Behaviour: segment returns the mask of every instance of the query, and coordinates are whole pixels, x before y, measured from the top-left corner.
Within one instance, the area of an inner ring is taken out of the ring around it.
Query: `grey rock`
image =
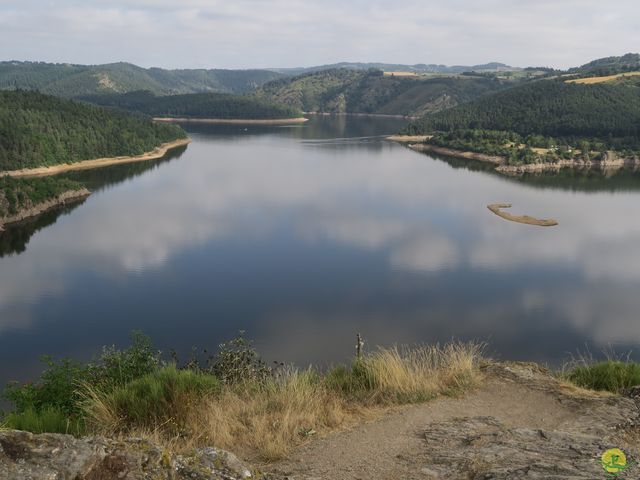
[[[483,368],[486,372],[501,379],[522,384],[532,389],[542,391],[555,397],[558,402],[584,419],[580,424],[580,432],[604,437],[618,430],[640,424],[640,412],[634,401],[630,398],[617,395],[601,395],[590,393],[582,393],[563,384],[546,369],[534,363],[518,362],[502,362],[500,363],[491,363]]]
[[[53,434],[42,434],[36,435],[23,431],[8,430],[0,432],[0,480],[206,480],[238,480],[266,478],[245,465],[231,453],[211,447],[199,449],[184,455],[171,453],[148,441],[140,439],[130,439],[121,441],[97,437],[75,438],[69,435]]]
[[[433,424],[425,432],[428,468],[446,479],[529,479],[544,480],[605,478],[606,474],[600,462],[601,455],[605,450],[618,446],[602,440],[599,436],[557,431],[549,431],[520,428],[509,428],[492,417],[458,418],[452,421]],[[640,473],[636,464],[632,464],[621,478],[637,478]]]

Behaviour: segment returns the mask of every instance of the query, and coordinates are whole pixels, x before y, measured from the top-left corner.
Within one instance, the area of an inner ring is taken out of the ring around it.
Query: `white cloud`
[[[237,0],[233,2],[213,0],[183,0],[179,2],[162,0],[64,0],[53,2],[8,0],[0,4],[0,57],[7,59],[26,59],[83,63],[98,63],[123,60],[147,66],[184,67],[252,67],[312,65],[347,60],[423,63],[471,64],[497,60],[517,65],[549,65],[565,67],[583,63],[591,59],[635,50],[640,42],[640,32],[634,23],[640,14],[640,5],[634,0],[597,1],[581,0],[523,2],[518,0],[456,0],[445,3],[432,0],[374,1]]]

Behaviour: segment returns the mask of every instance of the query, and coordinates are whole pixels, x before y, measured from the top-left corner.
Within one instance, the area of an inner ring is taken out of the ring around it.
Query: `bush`
[[[214,358],[208,370],[223,382],[228,384],[248,382],[254,382],[263,383],[272,375],[272,371],[260,357],[250,341],[244,338],[244,332],[241,331],[237,337],[227,342],[220,344],[218,353]]]
[[[173,364],[157,370],[107,392],[97,390],[88,385],[86,413],[93,424],[109,429],[132,428],[155,428],[161,425],[170,430],[181,429],[189,407],[206,395],[220,392],[220,383],[216,377],[207,373],[190,370],[179,370]]]
[[[621,393],[623,390],[636,385],[640,385],[640,364],[632,362],[626,362],[609,360],[589,365],[583,365],[575,367],[568,373],[564,375],[565,378],[575,384],[585,388],[608,391],[615,393]]]
[[[119,385],[123,385],[135,379],[151,373],[161,365],[161,352],[154,349],[151,340],[141,332],[135,330],[131,335],[131,346],[123,350],[118,349],[114,346],[104,347],[98,362],[94,364],[90,364],[88,368],[89,377],[88,382],[103,389],[109,389]]]
[[[37,412],[52,408],[58,412],[70,415],[79,413],[78,402],[79,398],[76,392],[78,383],[86,379],[87,367],[71,359],[63,359],[57,363],[50,357],[44,356],[40,358],[47,366],[38,383],[27,383],[22,385],[16,382],[9,383],[3,393],[3,397],[13,403],[16,413],[23,413],[29,411]]]
[[[221,345],[217,355],[210,356],[205,368],[194,358],[181,369],[174,364],[164,365],[148,339],[136,332],[131,346],[121,351],[109,346],[93,364],[82,364],[69,360],[54,362],[47,357],[47,368],[37,384],[11,385],[4,395],[14,403],[15,411],[4,418],[4,425],[33,432],[92,433],[138,436],[148,436],[167,446],[184,448],[211,444],[249,455],[256,454],[267,461],[282,458],[290,449],[316,433],[325,432],[363,416],[382,405],[424,401],[439,395],[457,394],[476,384],[480,377],[478,366],[483,346],[473,343],[452,343],[442,346],[381,349],[357,358],[349,366],[339,366],[324,374],[313,368],[301,371],[287,365],[272,371],[260,358],[250,342],[242,336]]]
[[[97,362],[86,364],[70,359],[55,361],[52,357],[44,356],[40,359],[47,365],[38,382],[21,384],[17,382],[10,382],[5,388],[1,396],[13,404],[13,412],[3,420],[14,429],[21,425],[27,430],[77,433],[83,430],[80,425],[82,421],[84,395],[81,390],[81,385],[89,386],[93,389],[108,392],[135,379],[148,374],[157,369],[160,364],[160,352],[154,351],[150,339],[139,332],[132,332],[132,345],[122,351],[113,346],[104,348]]]

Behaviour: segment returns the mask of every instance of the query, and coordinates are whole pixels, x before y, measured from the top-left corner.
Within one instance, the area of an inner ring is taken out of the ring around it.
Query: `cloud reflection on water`
[[[352,249],[384,260],[388,272],[376,280],[376,293],[356,291],[356,286],[319,312],[314,305],[296,297],[294,284],[290,304],[266,307],[260,316],[264,348],[273,352],[298,345],[296,336],[317,338],[318,356],[333,338],[365,327],[370,338],[406,340],[469,336],[492,337],[501,345],[522,340],[527,329],[552,332],[565,340],[640,343],[640,329],[635,318],[640,305],[637,293],[640,281],[640,224],[635,221],[638,193],[585,193],[537,189],[487,173],[454,168],[396,145],[372,141],[327,149],[280,135],[253,135],[243,138],[198,134],[182,158],[144,175],[95,194],[82,207],[35,235],[24,254],[0,259],[0,333],[36,325],[43,317],[32,318],[31,311],[46,296],[65,298],[80,271],[116,284],[165,269],[183,254],[200,249],[216,254],[216,244],[229,242],[257,252],[283,235],[288,241],[319,249]],[[560,226],[546,229],[509,223],[491,214],[485,205],[499,201],[510,201],[517,212],[559,219]],[[274,278],[294,267],[284,255],[273,272]],[[251,264],[240,264],[236,268],[251,271]]]

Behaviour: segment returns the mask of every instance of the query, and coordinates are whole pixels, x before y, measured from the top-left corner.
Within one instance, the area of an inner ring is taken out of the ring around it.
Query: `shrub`
[[[77,384],[86,379],[87,367],[71,359],[63,359],[56,363],[50,356],[44,356],[40,358],[48,367],[42,372],[40,382],[20,384],[16,382],[9,383],[3,393],[3,397],[13,403],[16,413],[22,413],[28,411],[36,411],[52,408],[61,413],[72,415],[79,412],[78,405],[79,398],[76,393]]]
[[[154,349],[153,345],[149,337],[138,331],[134,331],[131,335],[131,344],[128,348],[121,350],[113,346],[104,347],[101,355],[97,363],[90,364],[88,368],[89,377],[88,382],[103,389],[109,389],[119,385],[123,385],[135,379],[151,373],[161,365],[161,352]]]
[[[214,357],[209,369],[209,371],[225,383],[232,384],[246,382],[264,382],[271,376],[272,371],[260,357],[250,341],[244,338],[244,332],[241,331],[237,337],[227,342],[220,344],[218,354]]]
[[[40,357],[46,366],[38,382],[21,384],[17,382],[11,382],[5,387],[2,396],[13,404],[13,412],[4,420],[9,425],[23,425],[25,430],[30,430],[31,426],[38,431],[46,431],[59,432],[68,430],[72,433],[83,431],[79,426],[83,412],[82,403],[85,395],[80,391],[80,385],[89,386],[94,389],[106,392],[151,372],[160,366],[160,353],[153,350],[150,339],[139,332],[132,332],[132,345],[122,351],[113,346],[104,348],[102,354],[95,363],[86,364],[70,359],[55,360],[49,356]]]
[[[116,430],[124,428],[154,428],[161,425],[171,431],[179,431],[183,426],[186,413],[192,405],[206,395],[220,391],[220,383],[217,378],[207,373],[190,370],[179,370],[173,364],[161,368],[108,391],[101,391],[86,384],[86,395],[87,399],[85,411],[91,424],[107,430]]]

